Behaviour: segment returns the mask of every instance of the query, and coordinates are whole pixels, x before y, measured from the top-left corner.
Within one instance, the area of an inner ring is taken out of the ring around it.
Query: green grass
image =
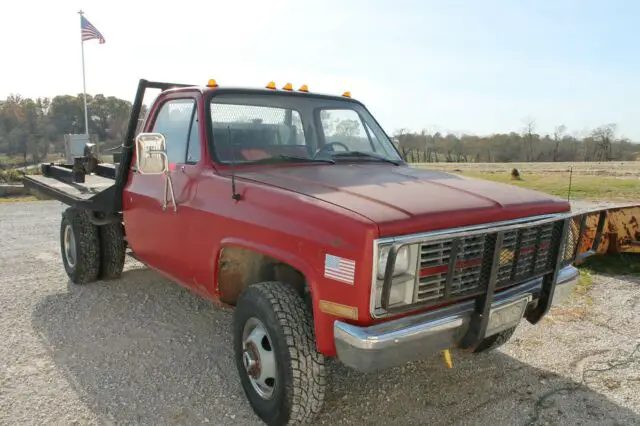
[[[599,255],[588,258],[580,267],[582,273],[595,273],[617,275],[629,275],[640,276],[640,254],[628,253],[622,253],[618,254],[611,254]]]
[[[0,170],[0,183],[19,183],[22,181],[24,174],[23,172],[16,169],[9,169],[5,170]],[[36,175],[41,173],[40,168],[32,168],[27,170],[26,175]]]
[[[36,197],[31,195],[26,195],[24,196],[18,196],[0,197],[0,204],[4,203],[21,202],[27,202],[36,201],[40,200]]]
[[[580,272],[580,278],[578,283],[575,289],[575,293],[579,295],[584,295],[590,290],[593,285],[592,270],[585,268],[581,268],[579,272]]]
[[[571,192],[571,199],[589,199],[601,201],[606,200],[632,200],[640,198],[640,181],[637,177],[628,179],[602,176],[574,175],[572,179]],[[567,174],[544,174],[538,175],[521,173],[522,180],[511,180],[508,174],[500,174],[476,172],[464,172],[459,174],[466,176],[511,184],[540,191],[565,198],[568,192],[569,180]]]

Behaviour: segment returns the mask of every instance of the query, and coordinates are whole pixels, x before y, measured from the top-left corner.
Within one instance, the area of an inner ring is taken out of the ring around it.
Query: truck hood
[[[567,201],[538,192],[511,185],[470,178],[443,172],[404,166],[376,164],[345,164],[288,166],[240,172],[236,176],[299,193],[345,208],[369,219],[378,225],[381,236],[394,236],[440,229],[514,219],[528,216],[567,212],[571,208]]]

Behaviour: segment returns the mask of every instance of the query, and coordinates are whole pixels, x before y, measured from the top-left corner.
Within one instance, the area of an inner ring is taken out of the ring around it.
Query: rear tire
[[[123,227],[121,223],[117,222],[104,225],[98,227],[99,231],[100,247],[100,264],[98,278],[104,280],[109,280],[118,278],[122,275],[125,259],[125,247]]]
[[[485,338],[472,353],[480,353],[490,351],[496,349],[509,341],[516,329],[516,327],[512,327],[498,333]]]
[[[100,261],[99,238],[98,228],[91,223],[88,212],[70,207],[63,212],[61,221],[60,236],[61,251],[64,268],[70,280],[75,284],[86,284],[95,281],[98,277]]]
[[[268,425],[301,424],[310,423],[322,409],[326,387],[324,357],[316,350],[312,314],[306,307],[303,299],[291,286],[278,282],[266,282],[250,286],[240,295],[234,315],[234,348],[236,364],[244,391],[254,412]]]

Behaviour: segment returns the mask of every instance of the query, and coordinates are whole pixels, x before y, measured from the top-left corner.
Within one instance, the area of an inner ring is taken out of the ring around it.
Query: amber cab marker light
[[[207,85],[207,87],[218,87],[217,81],[214,79],[209,79]]]
[[[301,92],[308,92],[309,90],[307,85],[305,84],[303,84],[298,90]]]
[[[350,91],[346,91],[341,95],[344,97],[351,98],[351,93]]]
[[[291,91],[293,90],[292,85],[291,83],[287,83],[283,86],[283,90]]]
[[[270,81],[265,87],[268,89],[270,89],[275,90],[276,88],[276,83],[274,81]]]

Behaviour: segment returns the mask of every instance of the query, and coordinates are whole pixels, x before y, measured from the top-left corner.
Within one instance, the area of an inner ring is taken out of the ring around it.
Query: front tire
[[[63,264],[66,272],[70,280],[75,284],[86,284],[97,280],[99,270],[100,260],[99,239],[99,235],[97,227],[91,223],[88,213],[84,210],[75,209],[70,207],[65,210],[62,215],[60,234],[60,241]]]
[[[234,315],[234,324],[233,328],[235,361],[244,391],[255,413],[268,425],[303,424],[310,422],[322,410],[326,384],[324,358],[316,349],[313,328],[313,319],[302,298],[291,286],[278,282],[266,282],[250,286],[240,295]]]

